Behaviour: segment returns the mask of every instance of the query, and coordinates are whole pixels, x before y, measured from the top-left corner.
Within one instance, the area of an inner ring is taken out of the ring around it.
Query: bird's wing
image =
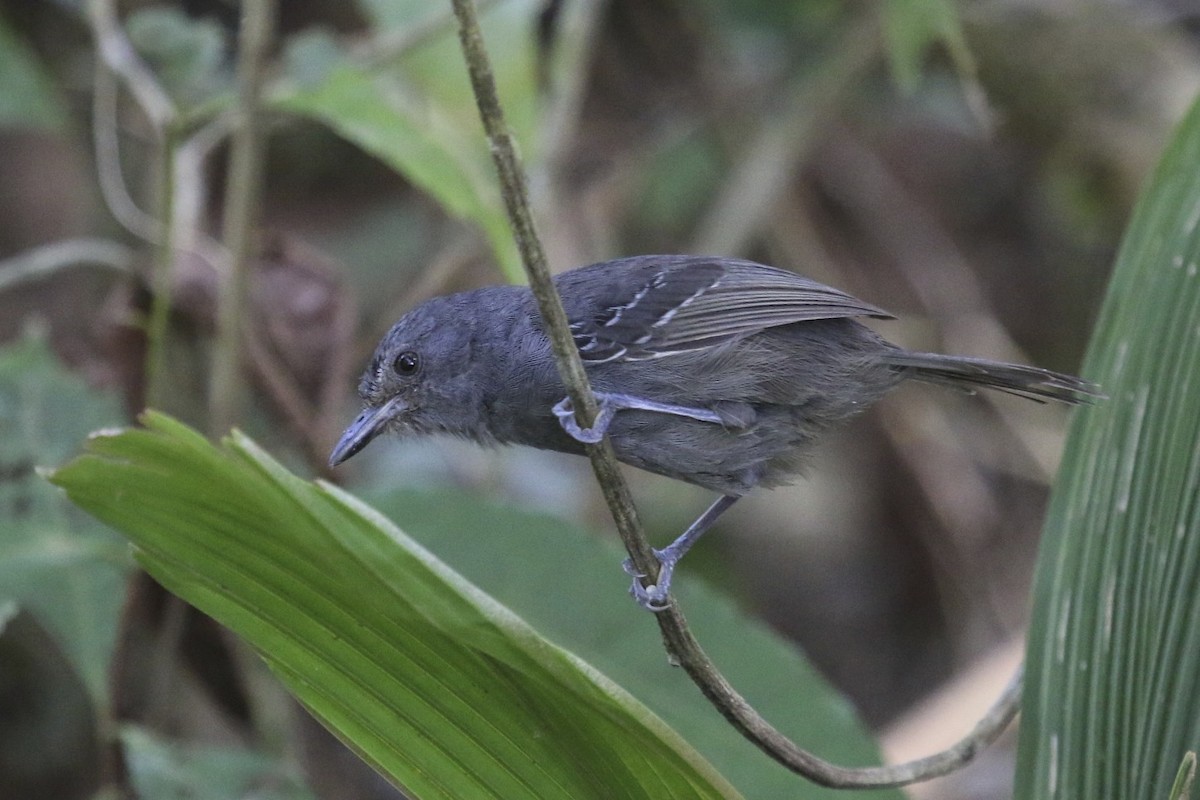
[[[585,362],[593,364],[619,360],[645,360],[707,347],[755,333],[767,328],[811,320],[865,316],[887,318],[891,315],[852,296],[787,271],[745,261],[681,256],[642,256],[613,263],[595,265],[561,275],[558,281],[577,346]]]

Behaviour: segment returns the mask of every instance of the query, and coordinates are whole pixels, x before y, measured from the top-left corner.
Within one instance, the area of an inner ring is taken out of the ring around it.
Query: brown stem
[[[459,25],[460,38],[481,118],[499,176],[503,200],[532,290],[544,320],[558,369],[580,424],[587,428],[593,424],[598,410],[587,376],[570,332],[561,300],[552,282],[545,255],[530,210],[526,177],[502,111],[490,62],[483,41],[473,0],[451,0]],[[620,473],[616,458],[608,439],[586,447],[586,451],[633,564],[647,586],[657,582],[659,565],[642,531],[628,487]]]

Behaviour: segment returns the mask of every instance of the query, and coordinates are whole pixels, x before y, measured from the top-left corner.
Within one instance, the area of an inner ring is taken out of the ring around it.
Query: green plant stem
[[[32,248],[0,261],[0,291],[25,283],[41,280],[57,274],[62,270],[82,266],[97,266],[116,273],[133,274],[134,255],[132,250],[121,243],[101,238],[80,237],[71,239],[65,239]]]
[[[111,71],[122,79],[151,123],[154,131],[166,131],[178,114],[174,103],[136,52],[120,25],[115,0],[88,0],[86,10],[96,47],[101,59]]]
[[[274,31],[276,12],[276,0],[246,0],[243,4],[237,72],[238,93],[237,108],[240,123],[233,135],[224,205],[223,238],[230,255],[228,273],[221,277],[218,294],[217,335],[214,345],[209,405],[210,429],[214,435],[223,434],[238,421],[242,403],[242,360],[240,347],[250,267],[256,254],[256,234],[260,212],[265,140],[261,102],[267,58]]]
[[[160,235],[156,244],[151,279],[151,298],[149,312],[145,327],[147,350],[145,368],[144,404],[149,407],[162,407],[166,393],[167,342],[170,314],[172,277],[175,254],[174,247],[174,225],[160,225]],[[169,127],[164,133],[164,139],[160,156],[159,219],[172,220],[175,208],[175,150],[177,143],[173,130]]]

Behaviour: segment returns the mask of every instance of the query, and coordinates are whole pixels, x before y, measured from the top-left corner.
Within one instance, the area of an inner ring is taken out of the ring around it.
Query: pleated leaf
[[[1076,415],[1050,511],[1037,571],[1017,776],[1018,798],[1167,798],[1186,753],[1200,745],[1200,257],[1200,106],[1196,106],[1181,125],[1138,204],[1128,229],[1084,368],[1085,374],[1100,383],[1111,399]]]
[[[439,562],[375,512],[334,487],[295,478],[243,436],[234,433],[221,449],[166,416],[148,413],[144,428],[91,438],[86,453],[51,476],[76,504],[125,533],[136,545],[138,561],[163,585],[244,637],[310,710],[358,753],[414,798],[695,798],[739,796],[706,761],[641,704],[578,659],[538,636],[522,621]]]

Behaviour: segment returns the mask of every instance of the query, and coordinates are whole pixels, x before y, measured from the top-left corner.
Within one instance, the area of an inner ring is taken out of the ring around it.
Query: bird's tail
[[[1097,384],[1072,376],[1040,368],[975,358],[928,353],[902,351],[888,357],[888,362],[909,372],[909,377],[925,382],[947,385],[961,390],[972,391],[979,386],[994,389],[1041,402],[1051,400],[1072,404],[1090,403],[1105,398]]]

